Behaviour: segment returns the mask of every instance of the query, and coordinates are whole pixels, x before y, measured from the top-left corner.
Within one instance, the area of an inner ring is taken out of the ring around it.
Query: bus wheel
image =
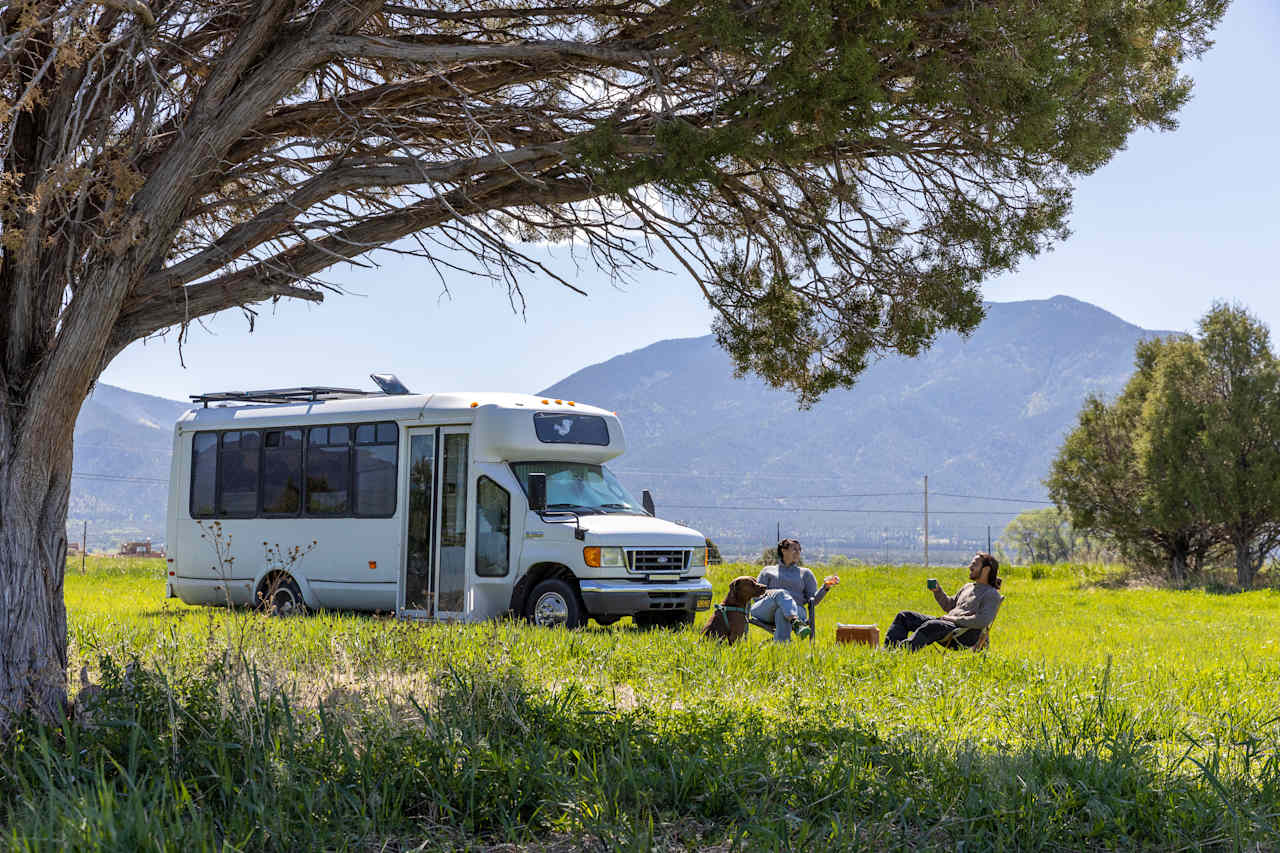
[[[572,587],[566,581],[556,578],[552,578],[543,581],[536,586],[529,597],[525,616],[531,623],[543,627],[555,627],[578,628],[583,622],[581,606]]]
[[[278,575],[268,584],[262,597],[263,609],[268,615],[285,616],[300,615],[305,612],[305,604],[299,587],[294,579],[287,575]]]

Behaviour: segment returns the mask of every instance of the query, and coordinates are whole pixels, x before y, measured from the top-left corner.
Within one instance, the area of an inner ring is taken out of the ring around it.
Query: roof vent
[[[411,393],[407,388],[394,374],[386,373],[374,373],[369,376],[385,395],[407,395]]]

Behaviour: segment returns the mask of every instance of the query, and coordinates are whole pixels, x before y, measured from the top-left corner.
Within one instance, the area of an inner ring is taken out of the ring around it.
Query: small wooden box
[[[838,623],[836,629],[836,640],[840,643],[859,643],[878,648],[880,641],[878,625],[859,625]]]

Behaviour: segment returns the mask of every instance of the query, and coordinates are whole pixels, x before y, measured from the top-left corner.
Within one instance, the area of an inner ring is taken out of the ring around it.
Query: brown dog
[[[702,633],[703,638],[725,639],[731,644],[746,634],[748,629],[747,610],[751,601],[766,592],[767,588],[749,576],[741,576],[734,579],[730,584],[723,604],[715,607]]]

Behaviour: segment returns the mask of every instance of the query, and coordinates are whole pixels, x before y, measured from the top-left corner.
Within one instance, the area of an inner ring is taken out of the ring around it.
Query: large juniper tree
[[[1150,477],[1158,468],[1151,453],[1150,429],[1145,417],[1150,396],[1163,375],[1160,367],[1189,350],[1195,352],[1195,342],[1178,336],[1141,342],[1137,347],[1134,372],[1121,394],[1112,402],[1091,396],[1082,407],[1076,427],[1069,433],[1054,460],[1046,484],[1058,508],[1068,513],[1074,528],[1106,536],[1123,558],[1135,564],[1163,569],[1174,583],[1184,583],[1198,570],[1219,541],[1219,534],[1199,503],[1187,501],[1176,485],[1153,490]],[[1160,444],[1160,459],[1168,458],[1169,443]]]
[[[520,0],[14,0],[0,7],[0,344],[0,725],[20,708],[55,714],[63,699],[66,643],[62,583],[73,422],[80,403],[103,368],[130,342],[215,312],[282,298],[321,299],[326,268],[393,243],[443,265],[461,258],[519,292],[520,276],[537,268],[520,241],[571,238],[603,268],[649,262],[648,250],[661,245],[684,266],[716,313],[715,333],[738,365],[811,401],[829,388],[849,384],[875,354],[893,350],[914,355],[943,329],[971,330],[981,317],[978,283],[1063,234],[1072,179],[1105,163],[1136,126],[1168,127],[1190,89],[1179,65],[1202,49],[1227,0],[559,0],[545,4]]]
[[[1240,306],[1217,305],[1200,322],[1200,338],[1164,355],[1144,407],[1139,454],[1150,497],[1166,512],[1194,512],[1217,531],[1219,539],[1234,555],[1237,584],[1248,590],[1267,556],[1280,544],[1280,363],[1271,350],[1269,329]]]

